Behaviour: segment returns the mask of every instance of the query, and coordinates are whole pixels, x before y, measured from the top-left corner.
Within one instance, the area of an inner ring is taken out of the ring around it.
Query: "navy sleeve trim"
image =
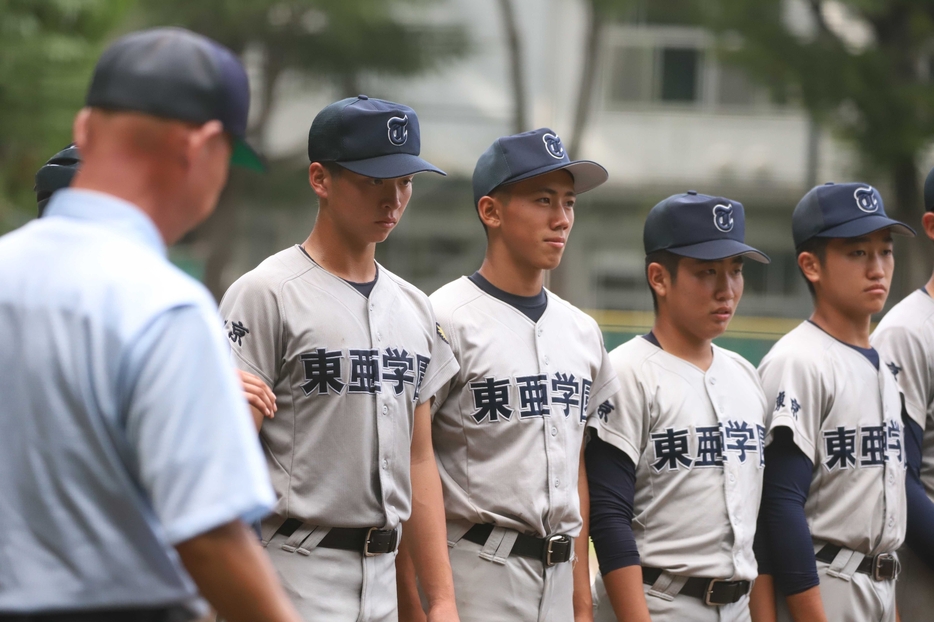
[[[905,432],[904,437],[907,465],[906,482],[907,512],[907,523],[906,544],[934,570],[934,504],[927,495],[920,477],[923,431],[918,423],[903,411],[902,418]]]
[[[640,558],[631,526],[633,515],[635,484],[635,466],[632,460],[621,450],[593,435],[585,450],[585,460],[590,493],[590,529],[601,573],[605,575],[616,569],[640,564]]]
[[[819,585],[819,580],[811,535],[808,527],[804,508],[807,500],[814,464],[795,444],[790,430],[779,428],[775,432],[773,441],[766,450],[766,460],[763,485],[763,493],[754,547],[761,574],[772,574],[779,591],[787,596],[799,593]]]

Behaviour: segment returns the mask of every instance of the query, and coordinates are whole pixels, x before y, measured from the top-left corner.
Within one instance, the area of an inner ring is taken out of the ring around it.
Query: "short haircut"
[[[335,162],[327,161],[322,161],[318,163],[333,177],[338,177],[343,172],[344,168]]]
[[[658,314],[658,303],[657,296],[648,279],[648,268],[651,263],[658,263],[667,270],[671,278],[672,282],[676,282],[678,267],[682,256],[663,249],[648,254],[645,258],[645,271],[646,281],[649,286],[650,292],[652,296],[654,313]]]
[[[820,237],[812,237],[804,242],[796,248],[796,257],[805,252],[811,253],[817,258],[819,263],[823,265],[826,259],[826,251],[830,238]],[[813,284],[804,274],[799,265],[799,269],[805,281],[812,298],[816,295],[815,289]]]

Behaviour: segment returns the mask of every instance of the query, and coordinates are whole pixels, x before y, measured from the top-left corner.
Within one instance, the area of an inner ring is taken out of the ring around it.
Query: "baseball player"
[[[41,218],[50,199],[56,192],[70,185],[81,164],[80,154],[73,142],[51,158],[36,172],[34,189],[37,197],[38,218]],[[259,428],[264,417],[273,418],[276,410],[275,395],[271,390],[259,377],[241,370],[237,370],[244,393],[252,412],[255,425]]]
[[[897,584],[898,609],[903,622],[921,622],[929,619],[934,608],[934,488],[934,375],[934,276],[928,283],[908,296],[892,308],[879,324],[869,340],[893,372],[904,394],[903,431],[905,453],[908,465],[906,476],[907,528],[905,544],[898,552],[902,569]],[[925,182],[925,206],[927,210],[922,219],[923,228],[929,238],[934,239],[934,169]]]
[[[774,598],[778,619],[802,621],[835,620],[861,622],[895,620],[895,579],[899,568],[895,552],[904,539],[906,518],[905,463],[900,394],[893,371],[869,344],[870,316],[884,308],[894,267],[892,234],[914,235],[909,227],[887,217],[880,194],[868,184],[846,183],[817,186],[804,196],[793,212],[792,229],[800,269],[814,297],[814,311],[810,318],[779,340],[762,361],[759,370],[765,392],[773,407],[769,422],[763,494],[756,543],[760,574],[753,597],[755,610],[767,620]]]
[[[401,522],[418,538],[409,538],[415,563],[424,575],[432,620],[457,620],[446,550],[441,488],[431,446],[429,398],[459,369],[425,295],[374,261],[375,246],[395,228],[411,196],[413,174],[423,171],[443,172],[418,157],[420,146],[418,115],[406,106],[361,95],[326,106],[314,119],[309,134],[309,182],[320,203],[313,230],[303,243],[277,253],[235,282],[222,299],[221,309],[239,368],[258,375],[275,393],[279,413],[262,421],[260,435],[278,499],[274,514],[263,522],[262,533],[269,554],[291,598],[306,620],[376,622],[397,619],[395,560]]]
[[[575,196],[607,181],[606,169],[591,161],[570,161],[558,136],[547,127],[497,139],[478,160],[472,179],[476,210],[487,234],[486,256],[478,272],[443,286],[429,298],[460,365],[460,371],[436,393],[432,435],[443,484],[449,546],[459,613],[462,621],[562,621],[592,619],[586,530],[580,513],[587,511],[586,477],[582,473],[582,439],[586,420],[599,409],[612,409],[618,384],[611,370],[598,325],[580,310],[543,288],[543,272],[558,266],[573,225]]]
[[[744,243],[744,207],[737,201],[690,192],[667,198],[652,208],[643,227],[647,277],[657,314],[651,331],[616,348],[609,355],[622,386],[619,408],[591,420],[586,462],[591,492],[591,531],[602,575],[594,587],[599,599],[596,620],[749,621],[748,592],[757,572],[752,546],[762,480],[766,401],[754,367],[740,356],[711,344],[726,330],[743,294],[743,259],[769,263],[766,255]]]
[[[260,449],[232,369],[214,301],[204,287],[168,263],[165,250],[212,213],[235,152],[260,162],[244,141],[249,101],[247,74],[231,51],[206,38],[181,29],[155,29],[128,34],[109,47],[98,61],[84,107],[74,121],[74,138],[85,159],[70,188],[55,192],[42,218],[0,238],[0,539],[0,620],[125,621],[188,620],[205,609],[200,593],[231,621],[271,620],[293,622],[299,618],[275,578],[272,567],[244,524],[264,515],[275,501]]]

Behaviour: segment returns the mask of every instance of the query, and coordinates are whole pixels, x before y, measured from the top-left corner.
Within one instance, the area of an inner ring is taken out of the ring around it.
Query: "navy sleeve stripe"
[[[590,529],[601,572],[605,575],[616,569],[640,564],[640,559],[631,525],[633,514],[635,483],[635,466],[632,460],[621,450],[593,435],[585,450],[586,467],[590,493]]]

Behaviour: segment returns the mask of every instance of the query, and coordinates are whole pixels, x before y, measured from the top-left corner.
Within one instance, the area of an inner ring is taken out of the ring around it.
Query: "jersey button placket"
[[[395,510],[389,499],[396,493],[390,468],[392,453],[392,449],[389,444],[393,437],[390,420],[388,417],[389,407],[385,402],[385,394],[380,391],[373,396],[373,406],[385,416],[377,418],[376,424],[377,432],[377,454],[380,466],[379,475],[383,509],[387,518],[387,522],[391,524],[395,522]],[[381,334],[377,322],[376,303],[369,301],[369,329],[372,347],[378,350],[381,339]],[[381,376],[381,368],[378,364],[377,369]]]

